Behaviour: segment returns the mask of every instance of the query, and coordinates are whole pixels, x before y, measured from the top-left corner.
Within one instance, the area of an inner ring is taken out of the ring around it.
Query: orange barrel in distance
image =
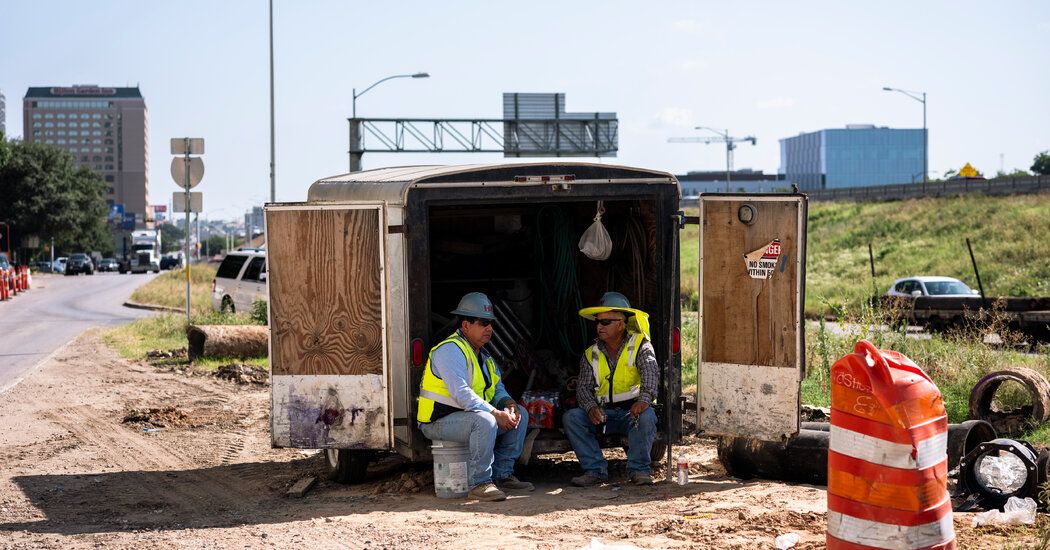
[[[941,393],[929,377],[907,357],[892,350],[880,350],[865,339],[855,345],[855,352],[839,359],[832,367],[831,418],[828,460],[828,519],[827,546],[829,550],[845,549],[897,548],[913,550],[956,549],[950,497],[947,488],[947,418]]]

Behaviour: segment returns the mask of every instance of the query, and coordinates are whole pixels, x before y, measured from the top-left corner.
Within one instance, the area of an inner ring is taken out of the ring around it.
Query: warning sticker
[[[745,262],[748,274],[752,279],[767,279],[771,277],[776,268],[781,251],[781,244],[778,238],[761,248],[744,255]]]

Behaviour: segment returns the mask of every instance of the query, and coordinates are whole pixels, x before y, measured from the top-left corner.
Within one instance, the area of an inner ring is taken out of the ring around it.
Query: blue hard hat
[[[493,306],[490,300],[484,293],[478,292],[471,292],[462,297],[456,309],[450,313],[461,316],[492,320],[496,319],[493,312]]]

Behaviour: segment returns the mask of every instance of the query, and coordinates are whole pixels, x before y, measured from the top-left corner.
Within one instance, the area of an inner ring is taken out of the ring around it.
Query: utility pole
[[[749,136],[741,138],[730,136],[729,130],[722,131],[707,127],[699,126],[694,129],[703,130],[707,130],[717,135],[717,137],[673,137],[668,139],[668,143],[702,143],[706,144],[717,143],[726,143],[726,193],[730,192],[731,175],[733,164],[733,152],[736,147],[736,143],[750,141],[753,146],[757,144],[757,139],[753,136]]]

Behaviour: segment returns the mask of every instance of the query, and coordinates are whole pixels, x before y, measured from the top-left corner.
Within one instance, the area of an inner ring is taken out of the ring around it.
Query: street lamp
[[[925,184],[928,180],[928,138],[927,133],[926,92],[911,91],[889,87],[883,87],[883,91],[897,92],[901,93],[921,103],[923,107],[923,136],[924,140],[923,155],[923,181]],[[920,98],[918,94],[922,94]]]
[[[404,74],[392,75],[381,79],[372,84],[359,93],[356,92],[356,88],[352,88],[352,117],[348,119],[349,127],[349,172],[355,172],[362,171],[361,160],[363,155],[361,126],[362,121],[356,117],[356,100],[373,88],[386,81],[399,78],[429,78],[430,75],[426,72],[418,72],[413,74]]]
[[[404,74],[388,76],[377,81],[365,89],[360,93],[356,93],[356,88],[352,88],[352,95],[353,99],[352,104],[352,117],[356,119],[356,102],[357,98],[363,95],[376,86],[381,83],[392,79],[401,78],[429,78],[430,75],[426,72],[420,72],[412,74]]]

